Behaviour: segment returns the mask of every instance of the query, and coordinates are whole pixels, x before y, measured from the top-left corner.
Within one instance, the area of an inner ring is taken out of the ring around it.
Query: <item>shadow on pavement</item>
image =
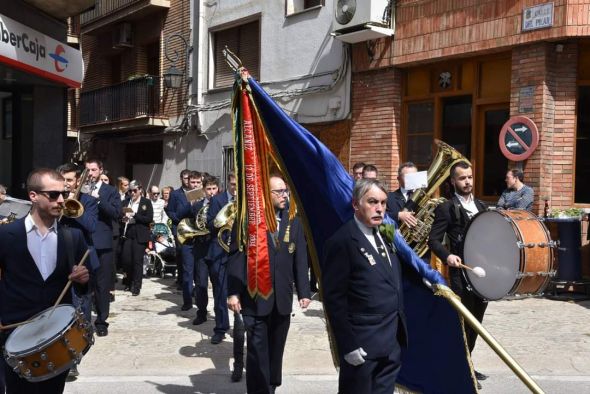
[[[170,394],[190,393],[207,394],[231,394],[246,393],[245,376],[241,382],[234,383],[230,383],[230,375],[218,375],[216,370],[204,370],[201,374],[189,376],[192,385],[191,389],[187,390],[187,386],[172,384],[159,384],[155,382],[147,382],[153,385],[159,392]]]

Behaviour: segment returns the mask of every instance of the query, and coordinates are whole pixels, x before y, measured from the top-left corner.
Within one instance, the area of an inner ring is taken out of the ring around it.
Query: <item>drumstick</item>
[[[69,279],[66,285],[62,291],[50,312],[47,318],[51,317],[52,313],[53,313],[57,306],[61,301],[70,287],[72,283],[72,279]],[[77,266],[78,267],[84,265],[85,261],[89,254],[89,250],[88,248],[80,261]]]
[[[30,319],[25,321],[11,324],[7,325],[1,325],[0,323],[0,331],[3,330],[5,330],[13,328],[32,322],[34,319]]]
[[[459,266],[462,268],[470,270],[477,276],[480,277],[485,277],[486,275],[486,273],[484,269],[480,267],[477,267],[473,268],[464,264],[460,263],[459,262]]]

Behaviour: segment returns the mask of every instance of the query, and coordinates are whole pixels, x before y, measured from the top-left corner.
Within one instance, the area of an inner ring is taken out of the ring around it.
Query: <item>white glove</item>
[[[363,349],[362,347],[359,348],[349,353],[344,356],[345,361],[354,366],[362,365],[365,361],[364,357],[368,355],[367,354]]]

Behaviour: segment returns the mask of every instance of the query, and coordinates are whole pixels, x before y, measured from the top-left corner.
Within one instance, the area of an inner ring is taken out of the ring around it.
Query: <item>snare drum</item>
[[[7,363],[18,374],[23,378],[31,382],[38,382],[50,379],[64,372],[80,362],[82,357],[94,343],[93,330],[92,325],[87,322],[81,311],[77,310],[71,305],[61,304],[51,313],[52,308],[47,309],[34,317],[31,322],[19,326],[9,336],[5,344],[4,355]]]
[[[470,270],[464,270],[464,274],[473,291],[482,298],[489,300],[498,300],[508,295],[521,294],[538,294],[543,292],[555,274],[554,265],[554,252],[555,244],[550,238],[549,232],[543,222],[536,216],[525,210],[497,210],[481,212],[474,217],[468,226],[465,237],[463,255],[465,264],[474,267],[482,267],[486,272],[486,276],[481,278],[477,276]]]

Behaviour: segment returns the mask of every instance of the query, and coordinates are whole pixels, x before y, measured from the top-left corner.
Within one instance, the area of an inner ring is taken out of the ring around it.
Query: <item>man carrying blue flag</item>
[[[400,258],[396,250],[381,237],[378,228],[383,222],[386,209],[387,193],[381,182],[375,179],[361,179],[356,182],[353,191],[354,218],[346,223],[326,242],[322,264],[324,305],[335,339],[340,358],[339,393],[393,393],[396,379],[401,366],[401,346],[406,345],[406,326],[403,304]]]

